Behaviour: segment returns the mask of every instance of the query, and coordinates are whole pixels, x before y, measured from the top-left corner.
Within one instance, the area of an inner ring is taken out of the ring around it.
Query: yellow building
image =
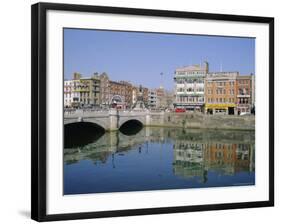
[[[74,84],[73,87],[72,92],[79,96],[79,101],[80,105],[78,106],[99,106],[100,104],[100,80],[94,76],[93,77],[89,77],[83,78],[81,74],[77,73],[74,73],[73,80],[72,80]]]

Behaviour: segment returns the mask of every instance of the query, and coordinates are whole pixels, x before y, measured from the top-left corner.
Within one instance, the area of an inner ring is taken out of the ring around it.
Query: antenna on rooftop
[[[221,73],[223,69],[222,68],[222,62],[220,62],[220,71]]]

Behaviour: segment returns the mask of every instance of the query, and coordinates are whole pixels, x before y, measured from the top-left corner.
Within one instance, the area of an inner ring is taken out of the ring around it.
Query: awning
[[[236,104],[206,104],[205,107],[205,109],[228,109],[230,107],[236,107]]]

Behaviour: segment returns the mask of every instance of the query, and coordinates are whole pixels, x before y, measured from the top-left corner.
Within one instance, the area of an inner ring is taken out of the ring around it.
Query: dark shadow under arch
[[[92,143],[96,141],[102,136],[103,136],[105,132],[104,128],[103,128],[97,124],[89,122],[78,122],[76,123],[72,123],[64,125],[64,148],[70,148],[82,146]]]
[[[138,133],[143,128],[143,124],[139,121],[134,119],[133,120],[129,120],[122,124],[119,129],[122,134],[130,136],[130,135],[134,135]]]

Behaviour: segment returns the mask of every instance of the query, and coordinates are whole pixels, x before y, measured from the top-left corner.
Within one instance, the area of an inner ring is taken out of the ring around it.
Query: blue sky
[[[165,34],[132,32],[102,31],[98,30],[70,29],[64,29],[64,78],[69,80],[74,72],[78,72],[85,76],[89,76],[96,72],[105,72],[109,75],[110,79],[116,81],[125,80],[130,81],[137,85],[141,84],[146,87],[153,88],[159,87],[161,83],[167,89],[172,90],[174,85],[173,79],[175,68],[193,64],[199,64],[205,60],[209,62],[210,67],[210,71],[228,71],[238,71],[242,74],[246,74],[255,73],[255,39],[251,38],[226,37],[210,36],[188,35]],[[163,78],[159,77],[161,72],[163,73]]]

